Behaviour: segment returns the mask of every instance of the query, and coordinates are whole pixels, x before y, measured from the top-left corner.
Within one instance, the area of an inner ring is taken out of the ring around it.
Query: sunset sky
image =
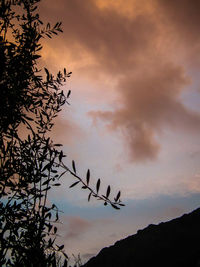
[[[56,126],[52,133],[54,140],[64,144],[63,150],[67,155],[66,164],[71,165],[71,159],[75,160],[78,174],[84,177],[89,167],[94,185],[99,177],[102,182],[102,193],[105,193],[106,186],[111,185],[113,196],[121,189],[122,199],[127,206],[117,211],[98,201],[87,202],[87,193],[78,186],[69,190],[69,186],[75,179],[69,175],[63,178],[61,187],[51,193],[50,200],[56,203],[64,213],[61,218],[63,223],[60,227],[60,239],[66,246],[66,253],[81,254],[83,261],[98,253],[100,249],[132,234],[151,223],[157,223],[177,217],[200,206],[200,104],[200,71],[200,13],[200,0],[55,0],[43,0],[39,7],[42,21],[54,24],[62,20],[64,33],[49,39],[43,40],[42,65],[54,73],[66,67],[67,71],[72,71],[72,75],[64,88],[65,92],[71,89],[70,105],[65,107],[56,122]]]

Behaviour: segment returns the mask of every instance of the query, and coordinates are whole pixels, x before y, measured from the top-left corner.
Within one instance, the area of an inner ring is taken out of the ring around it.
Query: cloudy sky
[[[79,188],[67,189],[74,180],[69,176],[64,177],[61,188],[51,193],[50,199],[58,204],[63,213],[60,229],[61,241],[65,243],[67,252],[81,255],[84,260],[96,254],[100,249],[136,232],[149,224],[168,220],[199,207],[200,199],[200,136],[200,77],[199,73],[200,63],[200,36],[199,32],[200,20],[199,12],[200,8],[200,0],[80,0],[43,0],[40,5],[40,13],[43,21],[55,23],[62,20],[64,33],[52,39],[43,41],[42,62],[53,73],[65,67],[73,73],[64,88],[64,91],[71,90],[70,106],[65,107],[57,121],[53,134],[55,140],[63,143],[67,155],[66,164],[71,164],[71,159],[75,160],[78,172],[82,177],[90,169],[94,185],[99,177],[102,181],[102,191],[110,184],[114,195],[121,189],[122,199],[127,206],[117,211],[94,200],[87,203],[87,193]]]

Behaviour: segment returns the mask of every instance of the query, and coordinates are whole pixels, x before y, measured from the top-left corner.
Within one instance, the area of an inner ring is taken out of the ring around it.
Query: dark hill
[[[179,218],[174,219],[168,222],[162,223],[158,225],[149,225],[146,229],[140,230],[135,234],[117,242],[112,246],[102,249],[99,254],[88,261],[83,267],[148,267],[152,266],[155,267],[195,267],[200,266],[200,208]]]

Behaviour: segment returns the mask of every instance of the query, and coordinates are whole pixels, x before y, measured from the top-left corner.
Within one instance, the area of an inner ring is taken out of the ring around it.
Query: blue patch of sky
[[[156,223],[163,220],[168,220],[189,212],[200,207],[200,193],[196,193],[185,196],[167,195],[161,195],[144,199],[138,199],[130,200],[126,201],[126,206],[121,208],[121,210],[116,210],[111,207],[102,205],[98,206],[91,206],[91,205],[79,207],[68,202],[63,199],[58,202],[54,201],[64,213],[64,214],[72,216],[79,216],[88,220],[92,219],[105,218],[115,218],[115,220],[123,221],[123,220],[127,221],[130,220],[134,221],[135,220],[147,218],[151,219]]]
[[[191,84],[187,87],[186,86],[186,90],[183,91],[181,95],[181,99],[185,106],[190,109],[196,112],[200,112],[200,104],[199,106],[200,100],[200,82],[199,69],[198,71],[195,69],[191,69],[187,71],[187,72],[191,80]]]

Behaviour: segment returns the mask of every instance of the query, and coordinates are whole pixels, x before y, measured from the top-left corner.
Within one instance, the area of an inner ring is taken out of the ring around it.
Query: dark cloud
[[[153,47],[154,43],[152,37],[156,32],[156,26],[153,22],[152,18],[141,14],[133,18],[129,18],[119,14],[116,10],[110,9],[99,9],[95,3],[95,1],[90,0],[84,1],[80,0],[66,1],[59,0],[55,4],[43,7],[43,12],[46,11],[46,17],[62,20],[65,33],[64,38],[65,45],[74,51],[74,47],[76,47],[76,54],[81,54],[86,51],[94,56],[96,64],[104,71],[115,74],[116,72],[123,73],[124,69],[128,69],[137,61],[139,57],[143,57],[143,51],[150,50],[149,47]],[[55,17],[55,14],[59,14],[60,17]]]
[[[126,76],[119,80],[118,89],[121,93],[121,101],[123,106],[117,109],[113,112],[106,112],[100,111],[94,112],[90,112],[90,115],[94,117],[103,119],[109,122],[109,128],[113,130],[119,129],[130,149],[129,151],[130,159],[136,161],[143,161],[156,158],[159,149],[159,145],[155,140],[156,135],[161,133],[163,128],[167,126],[173,129],[179,129],[193,131],[200,130],[200,116],[186,109],[178,98],[183,86],[187,85],[188,81],[180,67],[176,67],[172,64],[162,64],[156,63],[151,71],[144,72],[144,68],[140,72],[134,73],[130,76]]]
[[[177,0],[171,1],[163,0],[165,1],[154,0],[157,4],[157,13],[159,17],[161,22],[165,25],[167,35],[166,38],[170,38],[172,43],[175,45],[175,49],[178,54],[180,49],[183,49],[182,57],[186,59],[190,65],[190,67],[196,65],[198,68],[200,65],[200,34],[199,36],[200,18],[199,14],[200,6],[200,0],[194,0],[193,1],[187,0],[183,0],[181,1]]]
[[[72,217],[68,217],[66,221],[67,221],[66,232],[64,238],[68,240],[68,239],[72,239],[77,238],[82,234],[86,232],[91,227],[92,223],[80,217],[76,216],[70,216]]]
[[[92,74],[96,71],[107,77],[115,82],[115,90],[119,100],[112,112],[102,110],[90,112],[93,117],[102,119],[108,122],[109,126],[112,130],[120,130],[122,136],[128,149],[131,161],[143,161],[155,159],[158,154],[160,147],[155,138],[167,127],[181,131],[187,131],[200,132],[200,115],[196,114],[185,107],[181,101],[180,95],[188,84],[188,79],[185,74],[185,67],[176,62],[177,57],[180,53],[178,44],[186,48],[191,55],[194,47],[189,44],[195,43],[195,47],[199,46],[199,37],[198,28],[200,20],[199,12],[200,2],[195,0],[191,2],[186,0],[181,1],[152,1],[152,12],[138,12],[133,10],[133,16],[126,16],[112,8],[101,9],[96,5],[96,1],[89,0],[85,1],[80,0],[66,1],[57,0],[53,5],[47,7],[48,17],[54,17],[55,12],[59,14],[64,23],[65,34],[64,41],[66,46],[80,56],[85,52],[92,57],[93,70],[92,72],[88,62],[88,74],[92,79]],[[144,2],[141,2],[140,9],[144,9]],[[177,55],[172,54],[168,51],[177,51]],[[129,1],[128,4],[134,5],[134,1]],[[172,49],[168,50],[167,43]]]
[[[158,7],[158,12],[161,11],[162,18],[164,18],[166,22],[171,28],[171,30],[175,32],[177,36],[181,37],[183,39],[184,43],[191,42],[195,44],[195,42],[200,40],[199,32],[200,20],[199,12],[200,8],[200,1],[198,0],[191,0],[193,1],[187,0],[176,0],[170,1],[166,0],[162,1],[156,0]]]

